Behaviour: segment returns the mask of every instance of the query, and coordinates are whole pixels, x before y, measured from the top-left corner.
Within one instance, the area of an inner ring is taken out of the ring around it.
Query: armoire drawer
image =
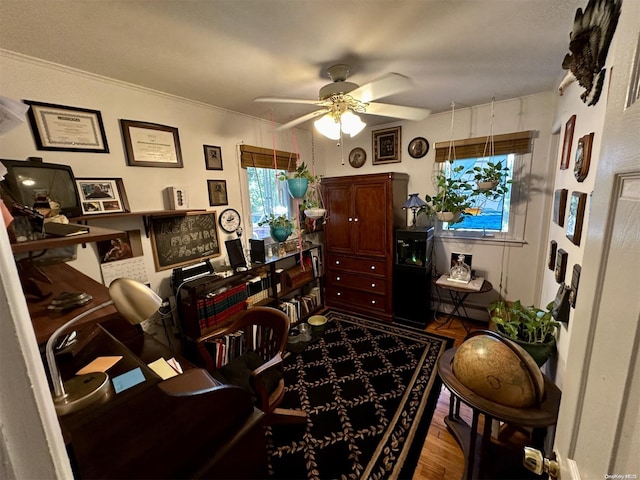
[[[329,254],[328,257],[327,268],[346,270],[353,272],[357,272],[370,275],[386,276],[387,267],[385,260],[374,260],[338,255],[333,255]]]
[[[331,268],[327,270],[326,280],[326,284],[338,288],[348,288],[372,293],[376,293],[381,295],[385,295],[387,291],[387,282],[386,278],[381,278],[373,276],[356,274]]]
[[[363,308],[374,311],[385,312],[385,296],[354,290],[347,288],[343,288],[327,285],[326,292],[326,301],[327,305],[337,305],[341,304],[346,307]]]

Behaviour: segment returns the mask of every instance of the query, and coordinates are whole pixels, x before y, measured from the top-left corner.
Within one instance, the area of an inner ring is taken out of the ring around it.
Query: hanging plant
[[[273,239],[279,242],[285,241],[291,234],[293,230],[293,223],[284,215],[279,215],[277,216],[272,213],[269,213],[264,220],[258,223],[258,226],[269,225],[270,229],[270,234]]]
[[[472,206],[471,197],[473,193],[473,189],[469,182],[460,175],[465,167],[457,166],[452,169],[451,175],[447,176],[444,170],[437,171],[436,179],[436,194],[433,196],[426,195],[425,198],[427,205],[418,210],[418,213],[425,213],[430,216],[434,216],[439,220],[444,222],[455,223],[460,222],[465,211]]]
[[[316,179],[309,171],[304,161],[302,162],[293,173],[291,177],[288,176],[286,172],[280,173],[279,180],[286,180],[287,182],[290,195],[294,198],[303,198],[307,191],[309,184],[314,182]]]
[[[500,161],[495,163],[490,161],[484,166],[475,166],[470,172],[477,185],[476,194],[483,194],[491,198],[496,199],[508,192],[507,184],[511,184],[511,180],[506,180],[509,173],[509,168]]]

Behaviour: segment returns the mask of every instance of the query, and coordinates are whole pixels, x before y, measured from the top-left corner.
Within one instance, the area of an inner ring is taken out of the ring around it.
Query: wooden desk
[[[49,297],[41,300],[27,298],[28,308],[38,344],[44,344],[55,330],[77,315],[110,299],[108,289],[102,284],[83,274],[65,263],[40,267],[45,274],[52,280],[53,284],[44,284],[43,289],[53,294]],[[64,291],[69,292],[83,291],[93,296],[92,301],[81,307],[61,312],[52,311],[47,308],[53,298]],[[114,306],[107,306],[81,320],[75,327],[107,319],[115,315],[117,311]]]
[[[457,347],[445,351],[438,361],[437,371],[444,384],[451,392],[449,415],[445,418],[445,422],[462,449],[465,457],[465,471],[463,477],[467,479],[484,478],[496,479],[501,478],[540,478],[525,469],[519,456],[514,460],[512,452],[491,443],[491,431],[492,421],[496,420],[519,426],[533,428],[532,442],[535,447],[542,448],[547,427],[556,424],[561,394],[557,386],[544,376],[545,396],[540,406],[527,408],[515,408],[496,403],[479,396],[462,384],[453,373],[452,363]],[[460,401],[471,407],[473,414],[471,427],[460,417]],[[477,433],[480,414],[484,416],[484,428],[482,434]],[[493,462],[488,461],[492,458]]]

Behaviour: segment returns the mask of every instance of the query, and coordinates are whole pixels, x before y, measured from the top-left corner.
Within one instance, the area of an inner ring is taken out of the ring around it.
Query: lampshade
[[[75,376],[67,382],[63,382],[57,366],[54,351],[60,336],[78,321],[99,310],[113,304],[120,314],[131,323],[136,324],[145,320],[155,313],[162,303],[161,298],[149,288],[135,280],[124,278],[120,278],[113,281],[108,289],[112,299],[88,310],[76,316],[57,329],[50,337],[46,345],[46,356],[53,388],[54,404],[58,415],[66,415],[97,401],[108,399],[114,392],[106,372],[98,372]]]
[[[362,131],[366,125],[358,116],[349,110],[348,110],[341,114],[338,122],[332,113],[326,114],[314,122],[316,129],[325,136],[333,140],[340,140],[340,131],[353,137]]]
[[[407,200],[402,207],[403,209],[410,208],[413,214],[413,219],[412,226],[416,226],[416,218],[417,210],[422,207],[427,205],[427,203],[418,197],[418,193],[412,193]]]

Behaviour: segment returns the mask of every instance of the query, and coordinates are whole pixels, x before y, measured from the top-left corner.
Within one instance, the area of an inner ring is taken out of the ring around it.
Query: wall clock
[[[355,147],[357,148],[352,149],[349,155],[349,162],[351,166],[355,168],[359,168],[365,164],[366,160],[366,153],[364,149],[359,147]]]
[[[412,158],[422,158],[428,153],[429,149],[429,143],[426,138],[420,137],[416,137],[409,143],[408,148],[408,152]]]
[[[234,209],[228,208],[221,213],[219,217],[219,223],[221,227],[225,232],[230,233],[234,233],[238,228],[240,226],[241,220],[240,214]]]

